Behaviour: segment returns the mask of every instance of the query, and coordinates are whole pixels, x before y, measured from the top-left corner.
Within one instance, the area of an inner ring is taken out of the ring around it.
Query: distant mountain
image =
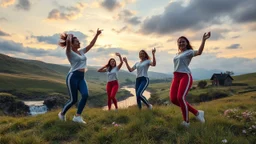
[[[172,78],[173,76],[174,75],[164,73],[156,72],[149,71],[148,74],[149,77],[153,79],[161,79]]]
[[[60,65],[42,62],[43,61],[31,60],[23,59],[11,57],[3,54],[0,54],[0,73],[17,74],[28,74],[45,76],[50,77],[62,77],[62,78],[66,77],[66,76],[69,71],[70,67],[67,65]],[[106,75],[105,73],[101,73],[97,72],[98,68],[89,66],[87,71],[85,74],[85,76],[87,80],[98,81],[105,81],[107,80]],[[118,74],[120,82],[121,81],[125,81],[126,79],[135,80],[135,75],[126,71],[121,70]]]
[[[214,73],[222,73],[220,72],[224,73],[227,71],[223,70],[217,70],[219,69],[208,70],[200,68],[196,69],[191,69],[192,75],[194,80],[200,80],[207,79],[209,80],[212,76]],[[238,73],[234,72],[234,76],[239,75],[243,74],[242,73]]]
[[[191,69],[193,79],[196,80],[210,79],[213,74],[216,73],[220,73],[224,71],[219,70],[215,69],[217,70],[208,70],[199,68],[197,69]]]

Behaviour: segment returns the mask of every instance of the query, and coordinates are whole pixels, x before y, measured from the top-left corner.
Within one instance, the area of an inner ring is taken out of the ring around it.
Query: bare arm
[[[72,34],[68,34],[66,41],[66,52],[70,52],[71,51],[72,41],[73,35]]]
[[[124,57],[123,60],[125,63],[129,72],[131,72],[135,70],[135,69],[130,67],[127,61],[127,59],[128,58]]]
[[[156,49],[154,48],[152,49],[153,61],[149,64],[152,66],[156,66],[156,62],[155,55]]]
[[[201,44],[196,54],[195,55],[195,56],[200,55],[202,54],[204,49],[205,43],[208,38],[210,38],[211,34],[211,32],[206,33],[208,34],[204,33]]]
[[[102,30],[97,29],[97,32],[93,39],[87,47],[85,48],[84,53],[86,53],[93,47],[96,42],[99,35],[101,34]]]
[[[120,61],[120,64],[118,66],[118,70],[120,70],[123,64],[123,61],[121,55],[118,53],[115,54],[119,57]]]
[[[98,68],[98,72],[107,72],[107,65],[104,66],[99,69]]]

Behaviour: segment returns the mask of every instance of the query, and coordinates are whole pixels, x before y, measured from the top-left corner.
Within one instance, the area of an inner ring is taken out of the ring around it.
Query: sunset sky
[[[57,45],[59,38],[59,34],[65,32],[72,33],[79,38],[82,47],[85,47],[92,39],[96,32],[97,28],[104,29],[102,35],[100,35],[96,44],[87,55],[88,60],[87,64],[91,66],[103,66],[109,58],[113,57],[114,52],[118,52],[127,57],[131,66],[137,61],[139,61],[138,54],[141,49],[145,50],[152,56],[151,49],[156,46],[157,52],[156,51],[157,66],[149,69],[152,71],[171,73],[173,70],[173,58],[176,54],[178,50],[177,43],[177,37],[184,35],[189,39],[194,49],[198,49],[204,32],[211,31],[212,36],[206,43],[204,53],[200,56],[193,58],[190,67],[192,69],[202,68],[207,70],[218,69],[224,71],[232,71],[235,73],[243,73],[256,72],[256,0],[0,0],[0,52],[7,55],[20,58],[40,60],[49,63],[64,64],[68,64],[64,50]],[[121,69],[126,70],[125,65]]]

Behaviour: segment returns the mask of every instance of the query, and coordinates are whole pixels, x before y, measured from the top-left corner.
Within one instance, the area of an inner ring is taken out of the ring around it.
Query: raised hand
[[[100,35],[102,33],[103,29],[100,30],[98,27],[97,31],[97,35]]]
[[[203,38],[204,41],[208,39],[209,37],[210,39],[211,33],[212,32],[207,32],[209,33],[204,33]]]
[[[120,53],[115,53],[116,56],[121,56]]]
[[[126,62],[127,62],[127,58],[125,57],[123,57],[123,61]]]
[[[152,54],[155,54],[156,50],[155,46],[152,50]]]

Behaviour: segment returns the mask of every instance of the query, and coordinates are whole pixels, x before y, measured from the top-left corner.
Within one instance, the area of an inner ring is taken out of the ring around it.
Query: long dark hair
[[[141,50],[140,52],[144,52],[146,56],[146,59],[149,60],[150,58],[146,51],[145,50]]]
[[[58,43],[59,46],[65,48],[66,47],[66,43],[68,35],[67,33],[64,33],[60,34],[60,41]],[[77,40],[77,37],[73,37],[72,40],[72,44],[76,38]]]
[[[184,38],[187,43],[187,47],[185,48],[189,49],[192,49],[193,51],[193,48],[190,43],[190,41],[184,36],[182,36],[178,38],[177,43],[178,41],[178,40],[182,38],[183,40]]]
[[[108,71],[110,72],[113,68],[110,64],[111,60],[114,60],[115,62],[115,66],[113,67],[116,67],[116,62],[114,58],[110,58],[107,65]]]

